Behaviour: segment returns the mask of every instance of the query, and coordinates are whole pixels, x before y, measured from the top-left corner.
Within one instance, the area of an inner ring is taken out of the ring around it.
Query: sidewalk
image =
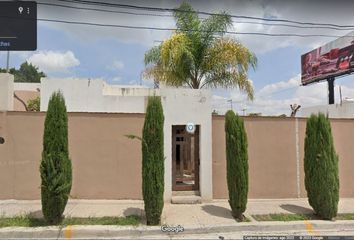
[[[254,221],[238,223],[232,218],[227,200],[217,200],[208,203],[189,205],[165,204],[162,216],[162,223],[172,227],[183,226],[183,232],[177,233],[166,233],[161,231],[161,226],[148,226],[144,225],[136,226],[68,226],[64,227],[56,226],[29,228],[18,227],[0,228],[0,239],[19,238],[33,239],[46,238],[65,239],[84,238],[97,239],[101,237],[119,239],[135,239],[139,238],[150,239],[218,239],[221,235],[227,239],[240,239],[246,235],[327,235],[354,235],[354,226],[353,221],[323,221],[319,220],[283,222],[258,222]],[[70,200],[66,208],[65,215],[73,217],[93,217],[138,215],[143,216],[143,202],[134,200]],[[246,215],[280,213],[312,213],[306,199],[269,199],[267,200],[249,200]],[[39,200],[34,201],[4,200],[0,202],[0,215],[9,217],[19,215],[30,214],[41,217],[41,205]],[[339,213],[354,213],[354,199],[341,199],[339,206]]]
[[[236,224],[232,216],[227,200],[215,200],[204,204],[186,205],[173,204],[165,203],[164,210],[162,216],[162,223],[172,225],[183,225],[203,227],[214,225],[223,225]],[[143,201],[135,200],[69,200],[64,215],[74,217],[91,217],[114,216],[121,216],[136,215],[143,216],[144,212],[144,208]],[[258,214],[285,213],[311,213],[312,209],[308,204],[307,199],[274,199],[254,200],[250,199],[248,203],[245,215],[248,216]],[[40,200],[4,200],[0,202],[0,216],[8,217],[20,215],[30,214],[37,217],[41,217],[41,205]],[[354,213],[354,198],[340,199],[338,213]]]

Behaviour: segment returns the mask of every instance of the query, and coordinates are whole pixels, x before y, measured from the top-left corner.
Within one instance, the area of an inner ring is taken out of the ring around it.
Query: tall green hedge
[[[164,119],[163,110],[160,97],[154,96],[148,98],[148,103],[143,130],[142,141],[142,152],[143,156],[142,163],[142,187],[145,210],[147,222],[147,225],[156,225],[160,224],[161,216],[164,204],[163,193],[164,195],[164,134],[163,130],[164,124]]]
[[[338,165],[338,157],[335,150],[332,137],[330,121],[324,114],[321,113],[317,115],[313,115],[307,120],[305,144],[304,166],[305,174],[305,185],[307,192],[309,204],[310,204],[318,216],[324,219],[331,219],[337,215],[337,211],[339,198],[339,188]]]
[[[225,125],[226,147],[227,169],[227,181],[229,196],[229,203],[232,210],[232,215],[239,220],[243,220],[243,214],[246,209],[247,202],[248,188],[248,157],[247,148],[248,146],[246,133],[243,120],[232,111],[231,110],[226,113],[225,118]]]
[[[41,185],[41,190],[42,210],[45,220],[50,224],[59,224],[63,218],[63,214],[70,193],[72,182],[72,173],[71,162],[69,158],[68,141],[68,121],[65,102],[63,95],[59,92],[54,92],[50,98],[45,120],[43,143],[42,160],[40,165]]]

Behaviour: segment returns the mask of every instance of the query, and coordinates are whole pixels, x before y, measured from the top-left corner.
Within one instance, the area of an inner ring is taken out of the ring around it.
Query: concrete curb
[[[23,238],[29,239],[30,238],[54,238],[58,239],[83,238],[92,238],[127,237],[139,237],[159,235],[175,235],[174,231],[171,233],[162,232],[160,226],[152,226],[154,227],[142,226],[135,227],[129,226],[77,226],[68,226],[64,228],[51,226],[47,227],[28,228],[24,227],[12,227],[0,229],[0,239]],[[217,233],[221,232],[225,233],[230,232],[252,232],[256,233],[267,232],[284,232],[307,231],[307,225],[310,224],[315,231],[327,230],[345,231],[354,230],[354,221],[335,221],[337,222],[314,220],[316,221],[277,222],[240,223],[235,223],[235,225],[202,226],[183,226],[184,229],[183,234],[200,234]]]

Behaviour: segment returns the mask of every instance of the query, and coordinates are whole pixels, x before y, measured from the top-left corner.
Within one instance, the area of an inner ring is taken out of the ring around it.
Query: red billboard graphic
[[[332,77],[338,76],[349,73],[354,71],[354,32],[352,32],[347,35],[333,41],[323,46],[313,50],[301,56],[301,64],[302,70],[301,81],[303,85],[315,82]]]

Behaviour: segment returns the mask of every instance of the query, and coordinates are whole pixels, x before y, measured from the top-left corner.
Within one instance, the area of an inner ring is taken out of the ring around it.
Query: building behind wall
[[[42,78],[41,83],[41,104],[40,108],[42,112],[47,110],[49,98],[54,91],[60,90],[63,94],[65,98],[68,112],[94,112],[127,113],[145,113],[146,100],[145,97],[151,95],[158,94],[158,91],[140,86],[129,86],[109,85],[101,79],[82,79],[68,78],[64,79],[60,78]]]
[[[0,73],[0,111],[25,111],[29,100],[36,99],[40,94],[41,83],[20,83],[18,82],[14,83],[14,76],[10,74],[4,73]]]
[[[302,117],[308,117],[312,114],[316,114],[320,112],[325,114],[327,115],[328,113],[329,118],[354,118],[354,100],[348,99],[346,99],[340,104],[323,105],[304,108],[301,109],[299,115]]]
[[[13,98],[14,88],[14,76],[10,74],[6,73],[0,73],[0,111],[9,110],[14,110],[14,102]]]
[[[68,112],[93,112],[116,113],[145,113],[148,99],[148,96],[161,96],[165,119],[164,127],[165,179],[165,192],[164,197],[166,201],[171,201],[173,194],[173,190],[180,190],[187,189],[198,193],[202,200],[211,200],[213,195],[212,190],[212,153],[211,92],[206,90],[179,88],[168,88],[154,89],[138,86],[127,86],[109,85],[100,79],[65,79],[43,78],[41,81],[41,111],[46,111],[51,94],[55,91],[59,90],[64,94]],[[186,133],[185,127],[190,122],[197,130],[194,134]],[[184,166],[192,170],[189,172],[185,171]]]

